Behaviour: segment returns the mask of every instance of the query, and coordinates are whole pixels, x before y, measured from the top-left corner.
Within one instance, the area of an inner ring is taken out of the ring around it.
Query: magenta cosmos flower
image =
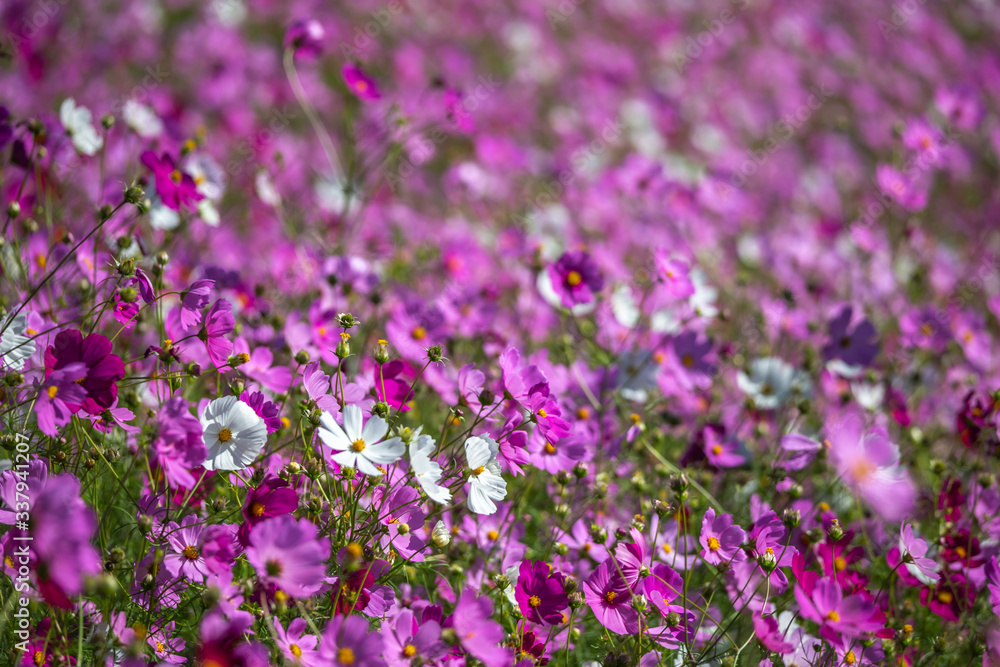
[[[166,207],[175,210],[180,210],[183,205],[193,210],[196,203],[205,197],[198,192],[194,179],[188,174],[181,172],[170,155],[164,152],[159,158],[151,151],[144,151],[141,156],[141,161],[154,175],[156,192]]]
[[[557,625],[563,622],[563,610],[568,606],[568,598],[564,588],[561,575],[550,575],[550,566],[543,561],[533,562],[525,560],[521,563],[514,594],[523,616],[534,623],[540,624]]]
[[[610,631],[625,635],[637,633],[639,628],[639,617],[637,611],[633,608],[631,591],[626,581],[619,572],[612,557],[608,559],[595,569],[584,585],[585,600],[601,624]]]
[[[348,63],[343,66],[342,71],[343,78],[349,90],[360,99],[367,101],[373,101],[381,98],[381,94],[375,81],[370,77],[357,65],[352,63]]]
[[[745,530],[733,524],[733,517],[728,514],[716,517],[715,510],[710,508],[703,517],[702,530],[699,541],[702,547],[701,555],[709,564],[716,565],[745,560],[746,556],[741,547],[746,538]]]
[[[232,342],[225,337],[235,329],[235,318],[232,313],[232,305],[228,300],[218,299],[211,307],[206,317],[205,324],[198,334],[199,339],[203,341],[206,347],[209,357],[216,368],[220,368],[228,363],[228,358],[233,347]]]
[[[822,635],[832,641],[841,636],[857,637],[867,632],[872,632],[882,627],[882,623],[872,618],[876,616],[876,607],[870,598],[861,594],[844,597],[841,586],[833,580],[819,579],[814,586],[810,597],[800,586],[795,586],[795,595],[800,607],[800,613],[803,617],[820,625]]]
[[[84,337],[79,330],[62,331],[57,335],[53,345],[48,347],[45,354],[46,376],[75,362],[83,363],[86,367],[86,374],[81,384],[86,391],[86,398],[78,404],[69,404],[75,413],[81,408],[92,414],[99,414],[104,410],[113,406],[117,397],[117,381],[124,377],[124,363],[120,357],[112,353],[112,342],[103,336],[95,333]]]
[[[276,477],[268,477],[256,488],[251,490],[247,497],[242,510],[244,521],[239,530],[238,536],[241,544],[245,546],[249,545],[249,538],[253,527],[262,522],[275,517],[293,513],[298,508],[299,502],[298,494],[289,485],[286,481]]]
[[[553,264],[547,269],[554,291],[560,298],[562,305],[567,308],[572,308],[577,305],[593,302],[595,293],[600,291],[603,287],[603,277],[597,265],[585,251],[572,251],[564,254]]]
[[[284,515],[261,522],[250,535],[250,545],[247,550],[247,559],[253,565],[262,581],[275,585],[290,596],[298,598],[307,597],[319,590],[325,576],[325,561],[329,554],[329,540],[317,538],[317,528],[313,523],[305,519],[297,521],[290,515]]]

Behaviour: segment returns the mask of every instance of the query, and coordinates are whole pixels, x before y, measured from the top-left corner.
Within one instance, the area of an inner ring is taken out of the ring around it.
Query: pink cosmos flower
[[[74,362],[50,373],[38,386],[38,391],[34,406],[39,429],[48,436],[55,437],[58,432],[58,427],[68,424],[72,417],[86,397],[86,391],[80,382],[86,376],[87,368],[83,363]]]
[[[526,560],[521,563],[514,595],[523,616],[530,621],[542,625],[559,625],[565,620],[562,611],[568,606],[568,598],[564,588],[562,575],[550,573],[550,566],[543,561],[533,562]]]
[[[564,254],[553,264],[549,266],[547,270],[554,291],[560,298],[562,305],[567,308],[572,308],[577,305],[593,302],[595,294],[603,288],[604,282],[603,277],[597,265],[585,251],[572,251]]]
[[[180,316],[180,322],[186,330],[200,325],[202,320],[202,311],[208,305],[210,293],[215,284],[214,280],[203,279],[196,281],[181,293]]]
[[[204,342],[210,359],[217,369],[228,364],[228,357],[232,350],[232,342],[224,337],[235,329],[235,319],[232,313],[232,306],[230,302],[224,299],[218,299],[209,310],[204,325],[198,334],[198,338]]]
[[[307,628],[307,621],[302,618],[297,618],[291,621],[286,630],[277,619],[273,619],[273,626],[275,642],[282,653],[286,661],[292,665],[304,667],[319,667],[323,664],[316,649],[319,641],[316,636],[304,633]]]
[[[472,588],[465,588],[456,604],[454,612],[449,620],[458,638],[462,649],[482,662],[488,667],[508,667],[512,662],[513,655],[511,650],[500,646],[506,637],[502,627],[491,619],[493,610],[491,600],[487,596],[477,597]]]
[[[742,528],[733,524],[733,517],[727,513],[717,517],[714,509],[709,508],[703,517],[701,534],[698,540],[702,547],[701,555],[709,564],[718,565],[746,560],[746,556],[741,547],[746,538],[746,534]]]
[[[655,252],[654,258],[659,278],[663,287],[662,291],[665,296],[675,300],[686,299],[695,293],[694,285],[689,276],[690,272],[690,265],[682,259],[671,257],[670,253],[661,249]]]
[[[293,516],[286,514],[262,522],[250,533],[249,546],[246,552],[248,561],[254,566],[262,582],[273,584],[289,595],[296,598],[307,597],[318,591],[325,575],[325,562],[329,555],[329,540],[325,538],[317,539],[317,526],[307,519],[295,520]]]
[[[266,477],[259,485],[248,493],[242,511],[244,522],[240,527],[238,534],[238,539],[243,546],[248,546],[251,532],[254,526],[271,518],[292,513],[298,508],[299,502],[298,495],[294,489],[290,488],[288,482],[276,477]]]
[[[900,555],[908,572],[925,584],[930,584],[939,580],[940,576],[937,572],[939,566],[933,559],[925,557],[929,548],[925,541],[914,536],[912,524],[907,523],[902,526],[899,543]]]
[[[295,57],[305,60],[314,60],[320,55],[325,32],[321,24],[313,19],[298,19],[290,24],[285,34],[284,45],[286,49],[293,49]]]
[[[359,616],[352,615],[348,616],[336,616],[328,622],[320,642],[319,656],[323,665],[342,667],[386,667],[386,663],[381,656],[383,651],[382,636],[376,632],[369,632],[367,620]]]
[[[740,446],[739,442],[732,438],[723,439],[721,433],[715,428],[705,428],[704,446],[705,456],[710,464],[719,469],[738,467],[743,465],[746,461],[743,455],[739,453]]]
[[[351,63],[346,63],[342,69],[342,74],[344,81],[351,92],[359,98],[365,101],[370,102],[381,98],[381,93],[375,81],[364,72],[358,65]]]
[[[907,472],[900,465],[900,455],[897,447],[891,442],[885,429],[879,426],[866,431],[862,417],[854,412],[848,412],[829,433],[830,456],[842,481],[860,495],[873,510],[889,521],[897,521],[911,515],[916,499],[916,489]]]

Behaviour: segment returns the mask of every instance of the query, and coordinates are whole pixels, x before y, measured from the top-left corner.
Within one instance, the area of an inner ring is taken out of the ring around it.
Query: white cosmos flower
[[[468,494],[468,507],[477,514],[494,514],[498,508],[494,501],[503,500],[507,495],[506,482],[502,477],[500,466],[496,459],[499,449],[498,443],[489,437],[472,436],[465,443],[465,449],[468,465],[472,471],[469,480],[471,488]]]
[[[737,378],[737,386],[761,409],[775,409],[791,397],[801,397],[808,394],[810,390],[809,378],[779,358],[769,357],[751,361],[750,374],[740,371]]]
[[[240,470],[250,466],[260,453],[267,439],[267,432],[265,423],[249,405],[240,401],[234,396],[228,396],[214,400],[210,403],[201,417],[203,429],[203,440],[209,452],[204,465],[207,470]]]
[[[336,423],[332,415],[324,411],[321,416],[318,434],[324,445],[338,451],[332,456],[332,460],[342,466],[353,468],[367,475],[378,476],[383,474],[375,465],[389,465],[399,460],[405,450],[405,444],[397,437],[383,441],[388,429],[387,421],[375,414],[363,425],[362,409],[356,405],[346,405],[343,410],[343,427]]]
[[[60,120],[67,132],[72,138],[73,145],[79,153],[90,156],[94,155],[103,145],[103,140],[92,124],[92,115],[89,109],[76,106],[74,98],[67,98],[60,106]]]
[[[0,337],[0,355],[3,359],[2,363],[11,369],[19,371],[23,369],[25,360],[33,355],[36,350],[36,343],[29,337],[34,334],[28,332],[26,314],[22,312],[16,315],[12,320],[8,320],[7,328]]]
[[[451,498],[452,494],[450,490],[437,484],[443,472],[437,461],[431,458],[435,448],[434,440],[431,436],[417,433],[410,443],[409,448],[410,461],[416,480],[430,499],[439,504],[446,504]]]
[[[122,111],[123,118],[127,126],[135,132],[140,138],[153,138],[159,136],[164,131],[164,124],[151,107],[138,102],[130,98],[124,105]]]

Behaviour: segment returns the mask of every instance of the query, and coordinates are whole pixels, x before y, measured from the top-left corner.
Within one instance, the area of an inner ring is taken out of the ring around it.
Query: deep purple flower
[[[562,611],[568,606],[568,597],[564,589],[562,575],[550,575],[550,565],[542,561],[533,562],[526,560],[521,563],[514,595],[523,616],[534,623],[540,624],[557,625],[563,622],[564,618]]]
[[[166,207],[175,210],[179,210],[184,206],[194,211],[196,203],[205,197],[198,192],[196,183],[189,174],[181,172],[170,155],[164,152],[159,158],[151,151],[144,151],[140,158],[142,162],[154,175],[156,192]]]
[[[299,502],[298,495],[294,489],[290,488],[288,482],[276,477],[266,477],[259,485],[248,493],[242,511],[244,522],[241,526],[238,535],[240,543],[244,546],[249,545],[249,537],[254,526],[270,518],[292,513],[298,508]]]
[[[364,72],[358,65],[351,63],[346,63],[342,69],[342,76],[349,90],[360,99],[367,101],[373,101],[381,98],[381,94],[375,81]]]
[[[313,60],[321,54],[325,32],[321,24],[313,19],[298,19],[289,25],[284,38],[284,48],[293,50],[295,57],[307,60]]]
[[[125,373],[124,362],[119,356],[112,353],[112,342],[101,334],[91,334],[85,337],[79,330],[62,331],[57,335],[53,345],[48,347],[45,354],[46,376],[57,370],[75,362],[82,362],[86,367],[86,375],[81,385],[86,391],[86,398],[78,404],[69,404],[71,409],[75,412],[82,408],[91,414],[98,414],[114,405],[117,395],[117,381],[123,378]]]
[[[572,251],[563,254],[558,260],[547,269],[554,291],[560,298],[562,305],[567,308],[572,308],[577,305],[593,302],[595,293],[600,291],[603,287],[604,283],[603,277],[597,265],[585,251]]]
[[[317,526],[307,519],[297,521],[290,515],[285,514],[262,522],[250,533],[250,544],[246,551],[247,559],[256,570],[262,582],[273,584],[289,595],[298,598],[307,597],[319,590],[325,575],[325,562],[329,555],[329,540],[325,538],[317,539]]]
[[[865,367],[871,364],[878,352],[879,347],[876,330],[869,320],[864,319],[851,330],[850,326],[853,310],[850,306],[845,306],[836,317],[829,324],[829,341],[824,347],[822,352],[825,360],[838,359],[851,366],[860,366]]]

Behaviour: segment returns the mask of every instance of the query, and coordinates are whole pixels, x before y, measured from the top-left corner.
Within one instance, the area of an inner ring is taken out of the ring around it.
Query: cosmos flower
[[[34,407],[39,429],[48,436],[55,437],[58,433],[58,427],[68,424],[73,414],[79,410],[79,406],[85,399],[86,391],[80,382],[86,377],[87,368],[83,363],[74,362],[50,373],[39,385]]]
[[[204,325],[198,333],[198,338],[205,344],[209,358],[217,369],[228,365],[228,359],[233,347],[232,342],[225,337],[235,329],[235,319],[232,313],[232,305],[227,299],[218,299],[209,310],[205,318]]]
[[[568,606],[568,599],[564,587],[562,575],[550,575],[550,566],[543,561],[533,562],[526,560],[521,563],[514,593],[515,598],[523,616],[530,621],[542,625],[558,625],[564,621],[562,611]]]
[[[207,457],[203,465],[208,470],[240,470],[251,465],[260,453],[267,439],[267,429],[264,421],[250,407],[233,396],[227,396],[211,401],[200,418],[203,429],[203,441],[207,449]]]
[[[400,459],[407,447],[397,436],[383,442],[388,430],[387,421],[373,414],[363,426],[362,408],[353,404],[343,407],[343,429],[328,412],[322,413],[317,433],[323,444],[336,452],[330,457],[339,465],[355,469],[366,475],[380,476],[384,473],[375,466],[388,466]]]
[[[67,133],[71,136],[74,148],[82,155],[93,156],[103,145],[103,139],[92,124],[92,115],[90,110],[85,107],[77,106],[73,98],[66,98],[60,106],[59,119]]]
[[[240,543],[244,546],[249,545],[249,537],[254,526],[264,521],[274,517],[292,513],[298,508],[299,502],[298,495],[294,489],[290,488],[288,482],[276,477],[266,477],[259,485],[248,493],[242,509],[244,520],[240,527],[238,535]]]
[[[349,90],[359,98],[367,102],[370,102],[381,98],[381,93],[375,81],[364,72],[358,65],[352,63],[348,63],[343,66],[342,71],[343,79]]]
[[[318,591],[325,575],[325,562],[329,556],[329,539],[317,537],[317,526],[308,519],[297,520],[288,513],[260,522],[251,533],[246,553],[248,562],[256,569],[261,581],[273,584],[292,597],[300,598],[307,597]]]
[[[151,151],[144,151],[140,157],[141,161],[154,175],[156,193],[167,208],[176,211],[186,208],[194,210],[196,203],[204,197],[198,192],[196,184],[191,175],[183,172],[177,167],[173,158],[165,152],[159,157]]]
[[[275,642],[278,646],[287,662],[297,666],[308,667],[321,667],[322,663],[316,650],[319,640],[316,636],[304,633],[307,628],[307,621],[302,618],[296,618],[289,623],[287,631],[277,619],[273,619],[274,633]]]
[[[626,635],[638,632],[639,626],[639,616],[632,604],[632,593],[625,580],[619,572],[612,558],[608,558],[596,568],[584,584],[584,597],[599,622],[610,631],[619,634]]]
[[[701,554],[705,561],[713,565],[718,565],[745,560],[746,556],[740,547],[747,537],[742,528],[733,524],[733,517],[727,513],[717,517],[714,508],[709,508],[703,517],[701,534],[698,540],[702,547]]]
[[[939,580],[940,576],[937,572],[939,568],[938,564],[933,559],[925,557],[929,548],[925,541],[914,536],[912,524],[906,523],[901,526],[899,548],[901,557],[908,572],[924,584],[931,584]]]
[[[336,616],[328,622],[321,638],[319,651],[322,664],[340,667],[387,667],[382,657],[383,643],[380,633],[368,631],[368,621],[360,616],[350,615],[348,616]]]
[[[808,382],[803,374],[782,360],[774,357],[769,357],[752,361],[750,372],[739,371],[736,384],[753,402],[756,407],[766,410],[775,409],[794,396],[801,396],[808,393]]]
[[[305,60],[315,60],[322,51],[322,46],[325,32],[321,24],[314,19],[299,19],[294,21],[289,25],[284,38],[284,48],[293,50],[295,57]]]
[[[471,588],[465,588],[456,604],[454,613],[450,619],[461,646],[466,652],[483,662],[488,667],[506,667],[511,664],[512,652],[500,646],[505,637],[504,629],[492,619],[492,605],[489,598],[485,596],[477,597]]]
[[[799,604],[801,616],[821,625],[821,634],[828,638],[841,636],[857,637],[882,627],[882,622],[872,619],[876,614],[876,608],[871,598],[865,595],[849,595],[845,597],[839,584],[827,579],[820,579],[815,583],[811,595],[807,595],[801,587],[795,586],[795,597]]]
[[[472,470],[469,479],[468,508],[477,514],[494,514],[497,509],[495,501],[503,500],[507,495],[506,481],[502,478],[497,456],[500,446],[489,437],[474,436],[467,439],[464,445],[468,467]]]
[[[24,367],[25,361],[33,356],[36,350],[36,343],[31,337],[34,333],[28,330],[27,313],[21,312],[7,319],[3,324],[3,332],[0,336],[0,354],[3,366],[16,371],[21,371]]]
[[[450,501],[452,494],[450,490],[438,484],[442,474],[441,465],[433,458],[435,446],[433,437],[417,431],[409,445],[409,457],[414,476],[421,488],[431,500],[439,504],[445,504]]]
[[[597,265],[585,251],[572,251],[563,254],[556,262],[548,267],[547,272],[553,289],[560,299],[563,306],[568,308],[592,302],[596,293],[602,289],[604,284],[603,277]]]
[[[874,360],[879,348],[877,341],[877,334],[874,327],[869,320],[864,319],[851,330],[850,326],[853,310],[850,306],[846,306],[840,312],[829,324],[829,340],[822,350],[824,359],[829,360],[838,359],[850,366],[868,366]]]
[[[108,338],[96,333],[85,336],[78,330],[67,330],[59,333],[56,337],[53,345],[48,347],[45,354],[46,376],[72,363],[81,362],[86,366],[86,373],[81,385],[86,391],[86,398],[79,403],[69,404],[74,413],[81,408],[91,414],[98,414],[113,405],[117,397],[117,381],[124,377],[125,369],[123,360],[117,355],[112,353],[112,343]]]

